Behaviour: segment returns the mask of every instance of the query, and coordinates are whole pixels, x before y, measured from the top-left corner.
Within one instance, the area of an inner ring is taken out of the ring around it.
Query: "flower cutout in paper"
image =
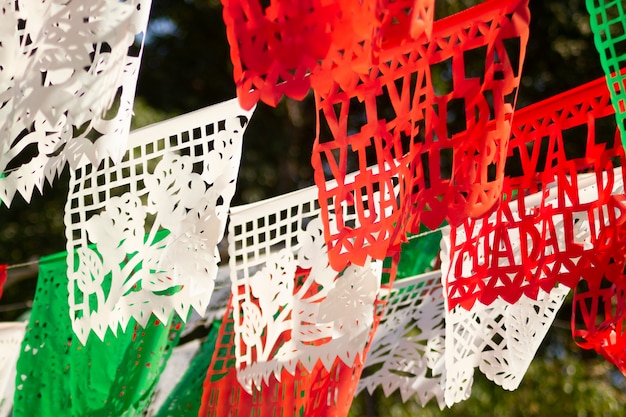
[[[101,339],[107,329],[124,328],[132,317],[142,326],[153,315],[166,324],[174,311],[184,319],[192,308],[202,315],[209,304],[220,259],[217,245],[223,236],[230,202],[234,193],[241,152],[242,137],[252,112],[241,110],[235,99],[136,131],[130,138],[131,149],[118,165],[109,159],[98,166],[87,165],[72,172],[65,221],[68,232],[69,299],[74,329],[81,341],[85,341],[92,329]],[[100,265],[85,249],[92,244],[99,253]]]
[[[0,149],[0,172],[7,172],[7,167],[26,156],[25,149],[38,149],[36,154],[0,179],[0,199],[9,206],[15,194],[20,193],[28,202],[35,188],[42,192],[45,181],[52,183],[68,162],[72,169],[90,163],[97,165],[104,159],[111,158],[118,163],[126,150],[134,97],[143,43],[151,4],[151,0],[69,2],[61,0],[6,2],[0,11],[0,104]]]

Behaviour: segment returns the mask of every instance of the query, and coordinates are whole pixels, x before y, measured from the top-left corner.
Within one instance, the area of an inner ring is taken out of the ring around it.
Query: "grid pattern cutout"
[[[97,167],[89,164],[72,172],[65,216],[68,244],[68,269],[71,313],[74,330],[83,342],[92,328],[101,339],[107,328],[116,330],[119,324],[123,329],[131,316],[144,325],[153,312],[165,324],[174,310],[184,319],[191,306],[202,315],[210,299],[219,260],[217,245],[223,235],[230,202],[234,192],[241,153],[242,135],[253,112],[241,110],[235,99],[136,131],[131,136],[128,154],[118,165],[107,159]]]
[[[252,382],[258,386],[272,374],[278,377],[285,368],[291,374],[300,366],[311,371],[318,360],[329,370],[338,356],[346,366],[352,366],[356,357],[362,354],[380,312],[380,301],[376,301],[380,276],[373,275],[375,266],[368,263],[363,267],[350,266],[339,274],[329,267],[319,215],[320,210],[315,186],[262,202],[231,209],[229,228],[229,247],[231,275],[233,284],[233,308],[240,312],[235,319],[236,348],[240,382],[248,388]],[[340,291],[346,291],[345,296],[358,298],[359,309],[348,312],[338,307],[332,296]],[[331,322],[340,322],[345,319],[355,321],[339,330]],[[326,311],[335,311],[336,316],[323,319]],[[361,315],[362,319],[356,320],[349,315]],[[351,282],[347,287],[341,287],[345,282]]]
[[[459,14],[434,23],[430,41],[416,40],[380,52],[378,63],[363,73],[354,72],[343,78],[336,75],[352,57],[339,53],[323,62],[315,88],[319,127],[312,158],[324,222],[334,216],[337,230],[326,230],[326,237],[332,266],[339,271],[348,262],[361,263],[369,256],[380,260],[397,249],[407,233],[417,233],[421,222],[430,228],[436,228],[445,220],[458,223],[467,217],[479,216],[493,207],[501,192],[510,127],[528,35],[529,14],[526,0],[486,2]],[[372,193],[379,193],[383,198],[378,211],[362,201],[371,201]],[[349,184],[344,181],[346,173],[358,170],[357,180]],[[328,175],[336,180],[336,185],[327,186]],[[378,174],[368,170],[367,166],[378,166]],[[349,221],[355,213],[359,224]],[[399,185],[399,196],[392,192]]]
[[[451,261],[449,276],[445,276],[449,309],[461,304],[468,310],[476,300],[488,305],[499,297],[513,304],[524,294],[533,299],[542,290],[549,293],[558,281],[572,288],[577,284],[586,265],[599,249],[603,234],[622,222],[625,213],[619,196],[623,194],[624,152],[619,143],[619,134],[612,119],[613,112],[604,80],[599,79],[571,91],[517,111],[514,120],[507,164],[513,173],[505,180],[503,196],[496,210],[480,218],[468,220],[450,230],[450,254],[441,259]],[[583,149],[574,147],[582,142],[586,144]]]
[[[591,28],[594,34],[594,41],[600,57],[601,64],[605,74],[608,87],[611,93],[611,97],[615,112],[616,121],[622,135],[622,144],[626,147],[626,24],[626,10],[624,4],[621,0],[586,0],[586,4],[590,17]]]

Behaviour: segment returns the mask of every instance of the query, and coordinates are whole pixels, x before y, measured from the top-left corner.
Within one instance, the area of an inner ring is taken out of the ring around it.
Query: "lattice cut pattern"
[[[470,311],[458,306],[447,313],[445,321],[445,366],[446,372],[444,396],[446,405],[451,406],[470,397],[474,369],[478,367],[489,379],[508,390],[513,390],[518,387],[539,346],[543,340],[570,289],[562,285],[555,287],[549,294],[541,291],[534,300],[523,295],[514,305],[498,298],[489,307],[476,302]]]
[[[418,233],[420,222],[432,229],[446,220],[457,224],[468,217],[478,217],[493,207],[501,193],[510,127],[528,36],[529,13],[526,0],[487,1],[464,12],[434,23],[430,42],[418,40],[381,50],[376,64],[361,73],[354,71],[344,74],[344,68],[350,68],[351,57],[339,53],[322,62],[319,75],[312,80],[318,112],[319,125],[312,158],[316,183],[320,190],[321,215],[325,223],[336,222],[325,230],[331,264],[339,271],[350,261],[361,265],[368,255],[377,260],[396,250],[407,232]],[[367,204],[375,193],[381,193],[380,210]],[[357,172],[356,179],[348,184],[346,174],[353,171]],[[357,222],[349,221],[356,216]]]
[[[8,207],[17,191],[28,201],[35,188],[42,191],[45,180],[51,183],[68,162],[73,169],[88,162],[96,165],[106,157],[118,162],[125,152],[143,43],[142,39],[145,32],[151,4],[151,0],[131,0],[127,1],[99,0],[80,2],[59,0],[31,1],[3,0],[0,15],[0,171],[7,175],[0,179],[0,198]]]
[[[496,210],[480,218],[468,220],[458,227],[452,227],[447,255],[442,255],[443,262],[450,262],[446,279],[449,308],[460,305],[469,310],[475,301],[488,305],[499,297],[513,304],[523,295],[536,299],[540,289],[548,292],[559,282],[571,288],[577,284],[588,257],[598,250],[603,235],[623,220],[626,213],[619,197],[623,193],[624,155],[612,115],[612,108],[604,80],[600,79],[591,83],[516,112],[506,168],[512,172],[504,184],[504,193]]]
[[[25,323],[16,322],[14,323],[0,323],[0,416],[4,417],[9,415],[13,405],[13,400],[15,385],[16,365],[25,331]]]
[[[274,107],[283,95],[302,100],[308,91],[319,67],[320,62],[338,54],[350,57],[350,63],[342,72],[364,71],[375,61],[378,49],[430,33],[434,11],[434,0],[275,0],[267,2],[255,0],[222,0],[224,16],[234,69],[234,78],[237,85],[237,94],[243,107],[250,108],[259,100]]]
[[[626,146],[626,9],[624,3],[620,0],[586,0],[587,9],[590,15],[591,28],[594,34],[594,42],[600,56],[601,64],[605,74],[615,112],[616,121],[621,132],[623,145]]]
[[[430,399],[435,399],[439,405],[443,409],[443,388],[445,377],[445,328],[444,323],[445,309],[441,283],[441,271],[436,271],[414,277],[396,280],[387,301],[384,313],[372,342],[372,347],[369,351],[362,376],[359,382],[359,391],[366,389],[371,393],[380,386],[387,397],[397,390],[400,392],[403,402],[416,395],[423,407]]]
[[[574,295],[572,322],[573,335],[579,346],[588,349],[593,349],[604,356],[608,361],[616,365],[622,373],[626,374],[626,276],[625,272],[626,260],[624,256],[626,249],[626,238],[623,221],[606,230],[600,241],[599,247],[592,253],[588,262],[582,270],[582,279],[576,288]]]
[[[223,235],[230,202],[234,192],[241,154],[242,137],[252,112],[241,110],[235,99],[134,132],[131,136],[129,151],[122,161],[115,165],[109,158],[97,167],[89,164],[72,172],[65,216],[68,244],[69,301],[73,327],[80,340],[84,342],[92,329],[101,339],[108,328],[116,331],[119,325],[123,330],[131,317],[143,326],[152,313],[165,324],[173,310],[184,320],[191,306],[201,314],[205,311],[213,289],[219,258],[217,246]]]
[[[327,416],[346,417],[353,399],[363,365],[361,356],[356,358],[353,366],[348,366],[337,357],[329,371],[319,361],[310,372],[301,365],[297,365],[293,376],[285,368],[278,378],[273,375],[259,387],[252,385],[251,392],[247,392],[239,383],[237,375],[235,344],[236,337],[233,318],[233,304],[229,302],[228,308],[221,325],[212,359],[204,383],[199,416],[220,416],[227,417],[250,416],[262,417],[291,416],[323,417]]]
[[[319,206],[315,187],[311,187],[266,201],[231,209],[229,228],[229,248],[231,275],[233,286],[233,307],[236,312],[234,323],[238,376],[240,383],[250,391],[252,383],[258,388],[272,376],[279,378],[283,370],[293,375],[298,367],[311,372],[319,362],[329,371],[338,358],[347,367],[353,366],[356,358],[363,355],[371,335],[378,310],[382,264],[366,262],[364,266],[349,266],[339,274],[330,267],[323,237],[323,228],[319,215]]]

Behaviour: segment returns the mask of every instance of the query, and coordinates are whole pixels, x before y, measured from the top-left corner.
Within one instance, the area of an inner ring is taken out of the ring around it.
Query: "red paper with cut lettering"
[[[600,284],[607,259],[623,256],[609,241],[619,236],[617,227],[624,222],[626,213],[623,195],[624,153],[615,123],[609,93],[603,78],[516,112],[509,145],[507,171],[502,197],[496,210],[476,219],[469,219],[451,230],[447,273],[444,277],[449,310],[459,305],[469,310],[476,300],[488,305],[499,297],[514,304],[523,294],[535,300],[540,288],[549,293],[558,282],[575,287],[582,276],[590,289],[578,295],[595,301],[604,296]],[[620,276],[612,276],[610,280],[618,283]]]
[[[378,260],[397,249],[407,232],[416,233],[421,223],[433,229],[446,220],[456,224],[468,217],[477,217],[488,211],[500,198],[510,126],[528,37],[529,13],[526,0],[490,1],[434,23],[429,43],[421,39],[406,42],[378,51],[377,63],[364,72],[354,69],[354,56],[331,51],[312,80],[318,111],[318,133],[314,146],[312,159],[323,219],[326,225],[325,235],[333,268],[340,271],[349,261],[361,265],[368,255]],[[346,175],[353,170],[358,172],[354,182],[346,184]],[[376,207],[368,204],[377,191],[382,196]],[[337,180],[335,185],[326,185],[328,179]],[[356,215],[356,222],[345,220]],[[399,185],[399,195],[393,191]]]
[[[626,217],[622,215],[612,226],[604,229],[595,250],[590,252],[587,257],[588,262],[582,269],[582,279],[575,291],[572,318],[572,330],[574,338],[579,346],[588,349],[593,349],[618,367],[622,373],[626,375],[626,275],[624,271],[626,264],[626,230],[623,225]],[[619,205],[623,209],[626,205],[624,200],[626,196],[622,195],[614,197],[620,201]]]
[[[328,55],[343,54],[350,63],[342,70],[362,72],[367,71],[376,57],[378,49],[403,42],[410,37],[428,36],[431,30],[434,10],[434,0],[271,0],[268,6],[263,6],[260,0],[222,0],[224,15],[238,95],[242,107],[249,109],[259,100],[275,107],[283,95],[296,99],[302,99],[310,89],[310,78],[314,77],[320,62],[326,59]]]
[[[0,298],[2,298],[3,290],[3,288],[6,282],[7,278],[7,265],[5,264],[0,264]]]
[[[235,340],[232,301],[230,299],[218,337],[214,355],[205,380],[199,416],[218,416],[229,417],[244,416],[273,417],[278,415],[319,416],[347,416],[351,404],[355,393],[363,366],[364,359],[363,355],[356,356],[353,366],[346,366],[338,357],[328,371],[320,360],[312,371],[308,371],[301,365],[297,366],[293,375],[283,369],[279,380],[272,374],[260,389],[252,385],[250,394],[239,384],[235,362]],[[374,325],[380,320],[379,316]]]

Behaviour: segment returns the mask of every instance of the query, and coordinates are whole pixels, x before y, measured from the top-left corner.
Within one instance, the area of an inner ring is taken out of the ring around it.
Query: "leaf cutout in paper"
[[[261,388],[252,385],[250,394],[238,381],[235,360],[235,340],[232,303],[230,303],[221,325],[212,359],[204,383],[200,416],[245,416],[272,417],[278,415],[299,415],[317,417],[331,416],[346,417],[350,408],[362,367],[362,358],[357,356],[352,366],[346,365],[337,357],[328,370],[320,361],[311,370],[307,370],[299,363],[291,374],[284,368],[279,377],[270,375],[267,381],[262,382]]]
[[[127,140],[143,44],[151,2],[150,0],[69,2],[59,0],[23,2],[8,0],[0,10],[0,131],[0,171],[7,175],[0,179],[0,199],[9,207],[16,192],[29,202],[34,189],[42,191],[46,180],[51,184],[68,162],[72,170],[87,163],[98,165],[103,159],[110,158],[116,162],[121,159],[127,147]]]
[[[517,388],[536,352],[548,331],[569,290],[566,286],[558,286],[549,293],[541,291],[536,300],[523,296],[513,305],[499,298],[488,306],[476,302],[469,311],[459,306],[447,312],[445,322],[445,364],[446,374],[444,392],[445,404],[449,406],[469,398],[473,381],[474,368],[478,368],[491,380],[506,389],[513,390]]]
[[[468,310],[478,301],[487,306],[499,298],[514,304],[524,295],[535,300],[541,291],[550,292],[558,282],[573,288],[584,275],[583,270],[600,246],[603,235],[625,219],[626,209],[620,197],[624,192],[624,153],[614,121],[609,92],[603,78],[515,112],[507,168],[512,173],[504,182],[504,192],[495,211],[451,227],[449,244],[442,258],[445,270],[446,294],[449,310],[459,305]]]
[[[438,227],[445,219],[457,224],[468,217],[477,217],[490,210],[500,197],[511,122],[528,36],[529,13],[526,0],[487,1],[458,14],[434,23],[430,41],[426,42],[421,38],[381,50],[377,62],[362,72],[339,73],[350,67],[352,57],[338,52],[324,60],[312,81],[318,113],[318,129],[312,157],[316,183],[320,190],[320,202],[331,263],[336,270],[341,270],[349,261],[361,265],[367,257],[382,259],[391,251],[398,251],[406,233],[418,233],[421,223],[432,229]],[[347,180],[348,172],[356,172],[355,180]],[[371,197],[376,193],[380,195],[377,201]]]
[[[339,274],[329,266],[315,186],[295,192],[258,203],[232,208],[229,226],[229,254],[233,290],[234,326],[238,379],[246,390],[257,389],[275,378],[280,378],[284,371],[292,375],[299,369],[311,371],[318,365],[329,371],[337,359],[350,368],[363,355],[383,303],[378,298],[382,271],[379,263],[367,262],[363,267],[350,265]]]
[[[434,398],[442,409],[443,405],[443,384],[445,379],[444,352],[444,341],[445,335],[444,322],[445,310],[440,271],[425,274],[396,281],[387,300],[386,308],[373,340],[359,384],[359,391],[366,389],[372,394],[376,388],[381,387],[385,395],[389,396],[398,389],[404,402],[416,396],[422,406]]]
[[[153,314],[166,324],[173,311],[185,320],[191,307],[201,314],[205,312],[212,294],[219,256],[217,245],[223,236],[229,205],[234,193],[241,154],[242,137],[253,111],[241,110],[235,99],[133,132],[129,140],[130,148],[123,160],[115,165],[109,158],[98,166],[89,164],[72,171],[65,217],[68,238],[69,294],[73,329],[84,344],[91,330],[101,339],[109,328],[115,332],[119,326],[124,330],[131,317],[143,326]]]
[[[594,42],[600,57],[601,64],[605,74],[615,113],[615,117],[622,136],[622,143],[626,148],[626,53],[622,46],[626,41],[626,8],[623,2],[618,0],[586,0],[586,6],[590,16],[590,24],[594,37]]]

